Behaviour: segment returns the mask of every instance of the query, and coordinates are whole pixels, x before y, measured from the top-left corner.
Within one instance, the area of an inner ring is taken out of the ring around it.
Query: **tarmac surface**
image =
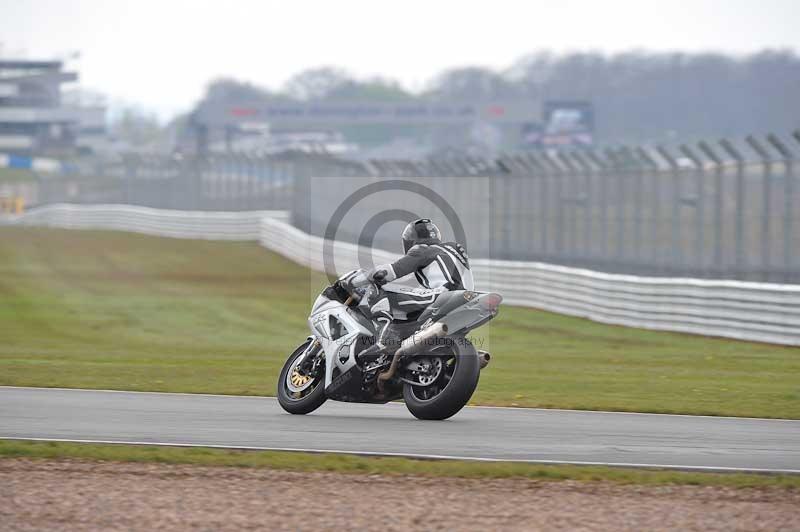
[[[402,404],[370,405],[328,402],[313,414],[302,416],[286,415],[274,398],[88,390],[0,387],[0,438],[150,444],[310,451],[419,457],[661,467],[682,469],[758,471],[800,473],[800,420],[782,420],[513,408],[467,407],[448,421],[421,421],[414,418]]]

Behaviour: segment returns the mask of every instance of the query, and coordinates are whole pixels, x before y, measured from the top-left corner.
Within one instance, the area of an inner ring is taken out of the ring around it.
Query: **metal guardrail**
[[[499,291],[509,304],[543,309],[602,322],[652,329],[692,333],[790,345],[800,345],[800,286],[769,283],[652,277],[611,274],[535,262],[476,259],[471,261],[478,289]],[[171,211],[123,205],[54,205],[33,209],[22,216],[0,216],[0,223],[47,226],[77,229],[114,229],[168,237],[219,240],[257,240],[265,247],[314,270],[324,271],[323,239],[303,232],[288,223],[288,213],[280,211],[228,212],[201,212]],[[397,255],[377,249],[362,249],[351,243],[335,242],[332,247],[336,270],[343,271],[357,267],[365,253],[377,263],[391,262]]]
[[[287,219],[289,215],[284,211],[210,212],[176,211],[125,205],[83,205],[55,204],[32,209],[25,214],[0,218],[0,223],[12,225],[25,225],[73,229],[117,230],[165,237],[216,240],[254,241],[259,239],[261,221],[266,218]]]
[[[602,273],[589,270],[532,262],[477,259],[471,262],[478,290],[501,292],[508,304],[543,309],[563,314],[588,318],[594,321],[651,329],[691,333],[789,345],[800,345],[800,286],[778,284],[674,278],[643,277]],[[323,239],[306,233],[278,219],[263,219],[260,244],[293,261],[318,271],[324,271]],[[363,253],[370,254],[377,264],[397,259],[396,255],[380,250],[360,250],[358,245],[337,241],[334,245],[336,268],[340,272],[356,268]]]

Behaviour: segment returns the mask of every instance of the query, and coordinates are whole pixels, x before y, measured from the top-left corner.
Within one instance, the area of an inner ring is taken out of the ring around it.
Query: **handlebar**
[[[350,306],[353,302],[358,302],[360,298],[355,294],[353,286],[348,282],[343,282],[340,280],[334,284],[338,284],[338,287],[348,295],[345,302],[344,301],[345,306]],[[379,270],[367,278],[366,281],[380,291],[381,286],[386,283],[387,272],[384,270]]]

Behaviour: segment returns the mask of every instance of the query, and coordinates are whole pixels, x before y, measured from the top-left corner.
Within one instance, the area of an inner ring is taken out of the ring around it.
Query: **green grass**
[[[761,475],[755,474],[691,472],[591,466],[545,465],[516,462],[484,462],[449,460],[420,460],[392,457],[369,457],[341,454],[320,454],[274,451],[248,451],[207,448],[192,448],[111,444],[86,444],[0,440],[0,458],[62,459],[66,458],[90,460],[266,468],[299,471],[325,471],[354,474],[413,475],[440,477],[481,478],[524,478],[546,480],[608,481],[626,484],[660,485],[667,484],[743,487],[776,487],[800,489],[800,475]]]
[[[7,385],[273,395],[277,373],[289,351],[307,336],[306,318],[311,301],[323,285],[323,278],[253,244],[165,239],[120,233],[24,228],[0,228],[0,384]],[[495,356],[483,374],[473,402],[481,404],[767,417],[800,418],[800,349],[611,326],[530,309],[502,307],[500,317],[474,333]]]

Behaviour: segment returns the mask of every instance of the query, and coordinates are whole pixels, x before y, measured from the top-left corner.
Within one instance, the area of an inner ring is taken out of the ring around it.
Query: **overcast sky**
[[[337,65],[360,77],[383,75],[398,79],[409,88],[419,91],[438,71],[467,64],[503,69],[525,54],[546,48],[557,52],[593,50],[608,52],[633,49],[698,51],[709,50],[745,53],[769,47],[800,50],[800,0],[515,0],[457,1],[257,0],[0,0],[0,55],[23,55],[29,58],[56,58],[79,50],[81,58],[70,65],[81,73],[81,85],[157,112],[163,117],[189,108],[201,95],[207,81],[223,75],[277,88],[294,73],[313,66]]]

